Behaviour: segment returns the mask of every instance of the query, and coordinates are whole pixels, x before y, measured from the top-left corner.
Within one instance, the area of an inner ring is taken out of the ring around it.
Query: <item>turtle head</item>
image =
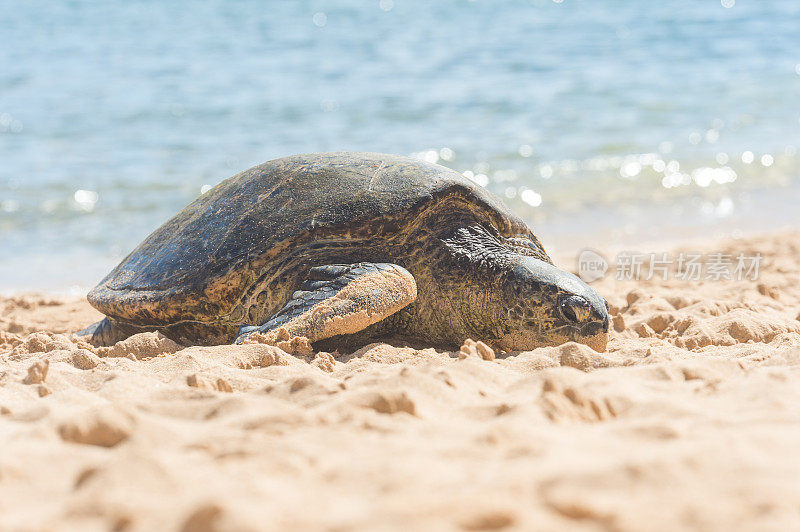
[[[501,283],[498,304],[506,311],[501,316],[503,334],[494,341],[497,346],[507,351],[527,350],[548,345],[556,345],[571,341],[583,343],[598,351],[605,351],[609,326],[608,304],[596,291],[576,276],[549,263],[531,256],[517,255],[508,266]]]

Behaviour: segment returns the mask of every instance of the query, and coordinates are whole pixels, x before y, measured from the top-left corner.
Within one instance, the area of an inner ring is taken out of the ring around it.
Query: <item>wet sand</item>
[[[349,355],[289,353],[265,344],[184,348],[157,334],[140,334],[110,348],[95,348],[68,334],[101,318],[83,299],[31,294],[0,297],[0,530],[15,530],[532,530],[791,529],[800,518],[800,231],[708,244],[700,252],[762,253],[759,280],[690,282],[677,280],[624,281],[608,278],[594,285],[611,303],[614,325],[607,353],[598,353],[574,343],[506,356],[468,341],[460,353],[374,345]]]

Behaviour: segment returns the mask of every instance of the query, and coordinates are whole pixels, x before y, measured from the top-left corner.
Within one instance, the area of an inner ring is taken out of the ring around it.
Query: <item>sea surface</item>
[[[800,2],[785,0],[729,0],[633,1],[628,0],[452,1],[121,1],[0,2],[0,290],[82,291],[92,286],[144,237],[212,185],[251,166],[276,157],[300,152],[356,150],[407,154],[454,168],[495,192],[534,226],[547,248],[559,252],[659,238],[712,237],[800,224]]]

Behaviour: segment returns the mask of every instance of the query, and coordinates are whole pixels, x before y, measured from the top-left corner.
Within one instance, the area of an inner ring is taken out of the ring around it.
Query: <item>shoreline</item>
[[[787,529],[800,517],[800,464],[795,458],[800,435],[800,230],[662,247],[671,254],[692,248],[708,254],[756,251],[765,257],[758,279],[741,281],[617,280],[612,274],[592,285],[610,301],[614,325],[606,354],[572,343],[501,356],[467,344],[460,353],[372,344],[350,355],[289,353],[265,344],[184,348],[154,333],[139,334],[111,348],[94,348],[62,333],[83,328],[100,317],[80,296],[27,293],[0,297],[0,474],[0,528],[65,530],[77,528],[174,529],[358,529],[445,528],[465,530],[640,528]],[[599,249],[610,258],[614,247]]]
[[[544,221],[538,219],[537,210],[519,210],[519,204],[513,208],[533,229],[557,265],[570,269],[581,249],[616,251],[625,249],[651,247],[645,251],[665,251],[691,243],[701,247],[729,238],[749,239],[793,230],[798,222],[795,206],[800,199],[800,185],[790,183],[785,186],[753,191],[733,197],[734,210],[720,215],[713,213],[714,202],[698,205],[699,197],[688,202],[689,207],[680,202],[636,202],[627,204],[592,206],[550,214]],[[125,249],[114,254],[99,249],[82,247],[65,254],[61,249],[55,250],[50,245],[31,254],[14,247],[0,265],[0,295],[5,296],[29,292],[74,295],[85,294],[94,286],[145,237],[146,233],[139,238],[132,240]],[[713,211],[704,213],[704,205]],[[718,191],[725,198],[727,193]]]

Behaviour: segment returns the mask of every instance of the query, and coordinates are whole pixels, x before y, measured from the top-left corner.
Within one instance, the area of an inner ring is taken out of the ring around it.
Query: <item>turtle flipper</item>
[[[307,279],[284,307],[261,326],[242,326],[235,343],[240,343],[256,331],[277,338],[280,330],[284,329],[291,336],[303,336],[314,342],[334,336],[355,333],[395,313],[415,300],[417,295],[416,283],[412,275],[401,266],[387,263],[357,263],[328,265],[311,268]]]
[[[133,333],[123,330],[107,317],[102,320],[93,324],[86,328],[76,333],[79,336],[88,336],[90,343],[96,346],[112,346],[117,342],[128,338]]]

